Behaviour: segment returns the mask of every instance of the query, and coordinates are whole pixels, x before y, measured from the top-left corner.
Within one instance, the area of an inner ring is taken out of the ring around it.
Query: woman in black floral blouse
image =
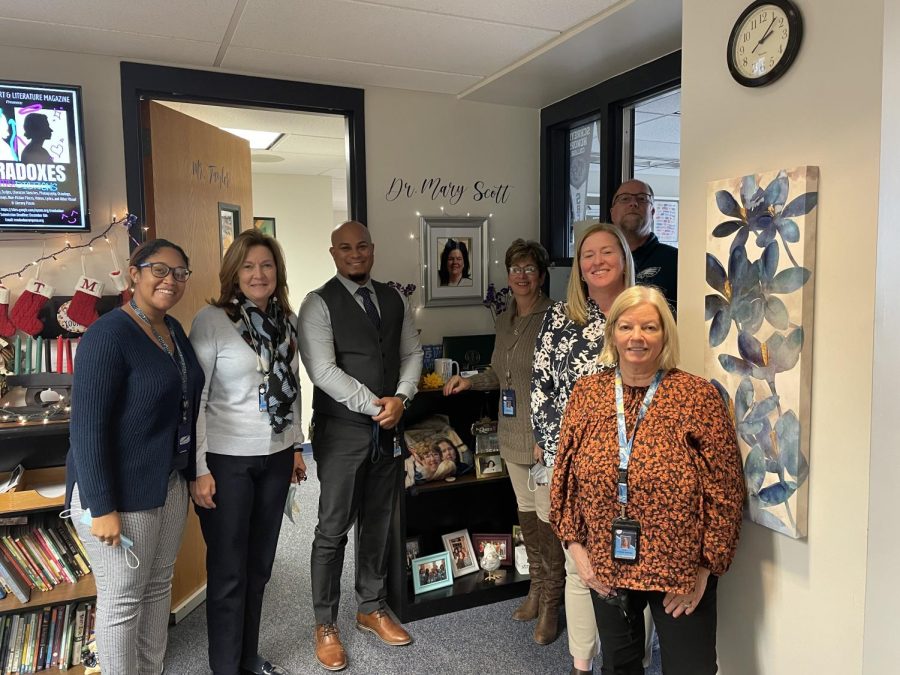
[[[586,229],[578,239],[575,258],[579,268],[573,267],[569,280],[566,300],[555,303],[547,312],[536,341],[532,374],[531,409],[535,440],[535,460],[541,459],[549,467],[553,468],[561,425],[568,398],[578,378],[598,372],[597,358],[602,350],[606,315],[618,295],[627,288],[634,285],[634,268],[631,253],[622,232],[614,225],[600,222]],[[562,547],[549,525],[549,513],[538,513],[548,546],[556,551],[558,598],[565,584],[565,604],[570,650],[574,662],[573,673],[591,672],[593,658],[597,651],[597,630],[590,590],[582,581],[572,560],[566,555],[563,569]]]

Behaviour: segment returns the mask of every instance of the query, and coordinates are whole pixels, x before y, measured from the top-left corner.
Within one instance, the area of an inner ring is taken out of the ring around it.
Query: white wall
[[[820,166],[812,406],[809,537],[798,542],[746,521],[734,566],[719,586],[719,655],[724,675],[816,673],[842,675],[861,672],[865,588],[875,280],[874,266],[877,234],[882,72],[882,1],[855,3],[851,30],[847,28],[846,3],[839,0],[796,0],[804,16],[804,40],[794,68],[777,83],[758,89],[745,89],[732,82],[725,63],[725,42],[735,20],[747,4],[744,0],[684,0],[683,9],[682,145],[679,324],[684,364],[690,371],[702,373],[706,326],[703,320],[706,183],[711,180],[806,164]],[[840,58],[834,58],[835,44],[841,44]]]
[[[900,605],[900,586],[897,582],[898,562],[900,558],[900,540],[897,536],[897,489],[900,484],[900,436],[896,428],[897,405],[896,389],[900,370],[900,315],[897,311],[897,290],[900,286],[900,266],[896,263],[900,249],[900,230],[897,226],[896,193],[900,179],[900,82],[894,69],[883,71],[881,169],[877,249],[873,378],[871,456],[869,475],[869,529],[865,608],[863,672],[873,675],[897,670],[897,648],[896,641],[897,609]],[[900,29],[900,2],[885,2],[883,64],[900,64],[900,43],[896,38]]]
[[[325,176],[276,175],[255,173],[253,177],[253,195],[254,215],[276,218],[276,236],[285,253],[290,299],[293,308],[296,313],[306,293],[317,287],[335,273],[334,263],[329,254],[332,212],[332,178]],[[303,419],[305,428],[311,419],[312,385],[301,367],[301,384],[303,395]]]
[[[489,225],[492,238],[490,280],[505,286],[504,254],[511,241],[517,237],[538,239],[539,110],[460,101],[450,96],[377,88],[366,89],[366,123],[368,202],[368,218],[376,246],[376,262],[373,274],[378,280],[422,284],[416,210],[425,215],[440,215],[440,206],[444,206],[448,215],[493,216]],[[494,332],[490,311],[480,306],[420,309],[416,316],[424,343],[439,342],[443,336]],[[424,178],[437,177],[466,187],[465,194],[457,204],[421,194],[388,202],[385,196],[395,176],[420,186]],[[474,200],[473,182],[480,180],[492,184],[510,184],[508,201],[504,204]],[[422,302],[421,289],[412,298],[414,305]]]

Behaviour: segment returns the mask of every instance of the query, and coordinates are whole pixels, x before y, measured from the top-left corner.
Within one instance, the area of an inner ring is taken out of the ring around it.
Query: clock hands
[[[773,30],[774,24],[776,18],[774,15],[766,32],[756,45],[751,52],[751,54],[755,52],[758,47],[771,35]]]

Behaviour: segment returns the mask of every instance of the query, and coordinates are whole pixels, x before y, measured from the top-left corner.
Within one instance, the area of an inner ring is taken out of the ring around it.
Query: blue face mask
[[[132,569],[137,569],[141,562],[133,550],[134,545],[134,541],[123,534],[120,534],[120,545],[124,552],[127,566]],[[92,517],[89,509],[81,510],[80,522],[89,527],[92,525]],[[60,513],[60,518],[71,518],[74,514],[71,508]]]

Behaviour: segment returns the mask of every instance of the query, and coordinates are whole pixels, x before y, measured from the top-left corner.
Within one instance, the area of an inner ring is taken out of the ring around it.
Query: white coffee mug
[[[438,358],[434,360],[435,372],[441,377],[443,382],[446,383],[454,374],[458,374],[460,370],[459,363],[452,359]]]

